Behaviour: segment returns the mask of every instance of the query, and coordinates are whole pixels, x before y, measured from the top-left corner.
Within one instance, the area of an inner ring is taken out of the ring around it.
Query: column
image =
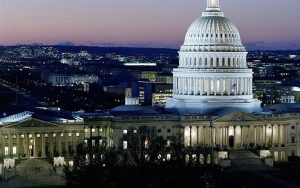
[[[209,96],[211,92],[210,89],[211,91],[211,85],[210,81],[211,83],[210,78],[208,78],[207,81],[207,95]]]
[[[197,133],[196,137],[197,135],[197,142],[196,142],[198,147],[199,143],[199,126],[196,126],[197,131],[196,131]]]
[[[280,131],[281,127],[279,123],[277,126],[278,136],[278,140],[277,141],[279,147],[281,144],[281,129]]]
[[[21,154],[21,147],[22,149],[20,139],[20,133],[16,133],[17,145],[16,144],[17,154],[18,158],[20,158]]]
[[[271,131],[271,144],[273,147],[275,139],[274,138],[274,126],[272,123],[271,128],[272,126]]]
[[[33,141],[34,145],[34,158],[37,158],[37,147],[38,149],[37,145],[38,143],[37,134],[35,133],[33,133],[33,137],[34,143]]]
[[[215,97],[217,93],[217,79],[213,79],[213,80],[214,89],[213,87],[214,95]]]
[[[244,145],[243,147],[244,143],[244,133],[243,126],[240,126],[240,136],[241,134],[240,138],[241,136],[240,140],[241,142],[240,141],[240,145],[243,149]]]
[[[203,94],[204,82],[203,78],[200,78],[200,96],[204,95]]]
[[[61,138],[61,133],[59,132],[58,131],[57,136],[58,137],[57,140],[58,140],[57,147],[59,155],[63,154],[62,153],[62,147],[61,143],[62,145],[61,141],[62,137]]]
[[[72,133],[73,143],[73,151],[74,151],[73,155],[76,155],[77,151],[77,139],[76,141],[77,137],[76,139],[76,133],[74,132]]]
[[[237,139],[236,126],[234,126],[234,148],[236,148],[237,144]]]
[[[205,126],[203,126],[203,141],[204,145],[207,145],[207,136],[206,133],[207,135],[206,131],[207,131]]]
[[[46,158],[45,149],[45,142],[44,133],[42,133],[41,136],[41,143],[42,147],[41,145],[42,149],[41,147],[42,151],[41,156],[42,158]]]
[[[267,125],[264,125],[264,142],[266,146],[268,144],[267,139]]]
[[[27,132],[25,135],[24,133],[25,141],[25,150],[26,158],[30,158],[29,151],[29,135]]]
[[[190,132],[190,136],[189,134],[190,138],[190,141],[189,146],[192,147],[192,127],[190,126],[189,128]]]
[[[220,82],[220,95],[223,96],[223,91],[224,93],[223,86],[223,81],[224,81],[222,77],[219,82]]]

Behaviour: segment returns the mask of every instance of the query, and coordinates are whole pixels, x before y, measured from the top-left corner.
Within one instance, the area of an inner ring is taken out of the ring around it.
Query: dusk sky
[[[158,47],[179,48],[183,41],[185,33],[189,26],[196,18],[200,16],[206,5],[206,0],[0,0],[0,44],[4,45],[25,44],[39,43],[48,44],[55,44],[67,42],[71,42],[77,45],[113,45],[147,47]],[[236,24],[240,32],[244,44],[250,49],[300,49],[300,13],[299,15],[300,4],[300,0],[220,0],[222,10],[228,18]]]

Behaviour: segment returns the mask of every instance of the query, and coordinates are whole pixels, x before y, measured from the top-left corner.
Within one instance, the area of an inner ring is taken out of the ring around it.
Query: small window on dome
[[[220,34],[220,37],[223,38],[223,36],[224,35]]]
[[[206,34],[206,38],[207,37],[210,35]]]
[[[218,38],[218,34],[216,34],[216,38]]]
[[[211,37],[213,37],[213,34],[211,34]]]
[[[225,34],[225,38],[227,38],[227,34]]]

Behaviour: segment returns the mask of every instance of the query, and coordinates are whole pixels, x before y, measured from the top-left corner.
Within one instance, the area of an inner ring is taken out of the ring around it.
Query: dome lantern
[[[220,9],[219,0],[207,0],[207,6],[206,11],[210,11],[208,12],[213,11],[220,11]]]

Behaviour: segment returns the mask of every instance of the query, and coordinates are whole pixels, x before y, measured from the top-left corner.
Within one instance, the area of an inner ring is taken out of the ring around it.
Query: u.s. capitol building
[[[47,109],[39,108],[38,112],[25,112],[5,117],[0,120],[0,157],[5,158],[41,158],[57,156],[76,156],[76,146],[81,143],[87,143],[89,139],[93,145],[125,149],[129,147],[124,136],[132,131],[137,135],[140,127],[148,127],[154,130],[156,135],[166,139],[177,138],[187,147],[196,147],[200,146],[216,148],[220,151],[243,150],[255,149],[268,151],[259,157],[273,157],[275,161],[285,161],[290,156],[300,156],[300,105],[293,102],[293,97],[282,96],[282,103],[262,109],[260,101],[253,98],[252,87],[253,71],[247,68],[246,56],[247,52],[242,44],[239,32],[235,25],[224,16],[220,9],[218,0],[208,0],[206,9],[198,19],[193,22],[187,32],[184,43],[179,52],[179,67],[174,70],[173,98],[168,99],[164,110],[151,107],[143,107],[138,104],[138,99],[128,98],[126,104],[101,113],[64,113],[59,109]],[[47,115],[42,114],[47,111]]]

